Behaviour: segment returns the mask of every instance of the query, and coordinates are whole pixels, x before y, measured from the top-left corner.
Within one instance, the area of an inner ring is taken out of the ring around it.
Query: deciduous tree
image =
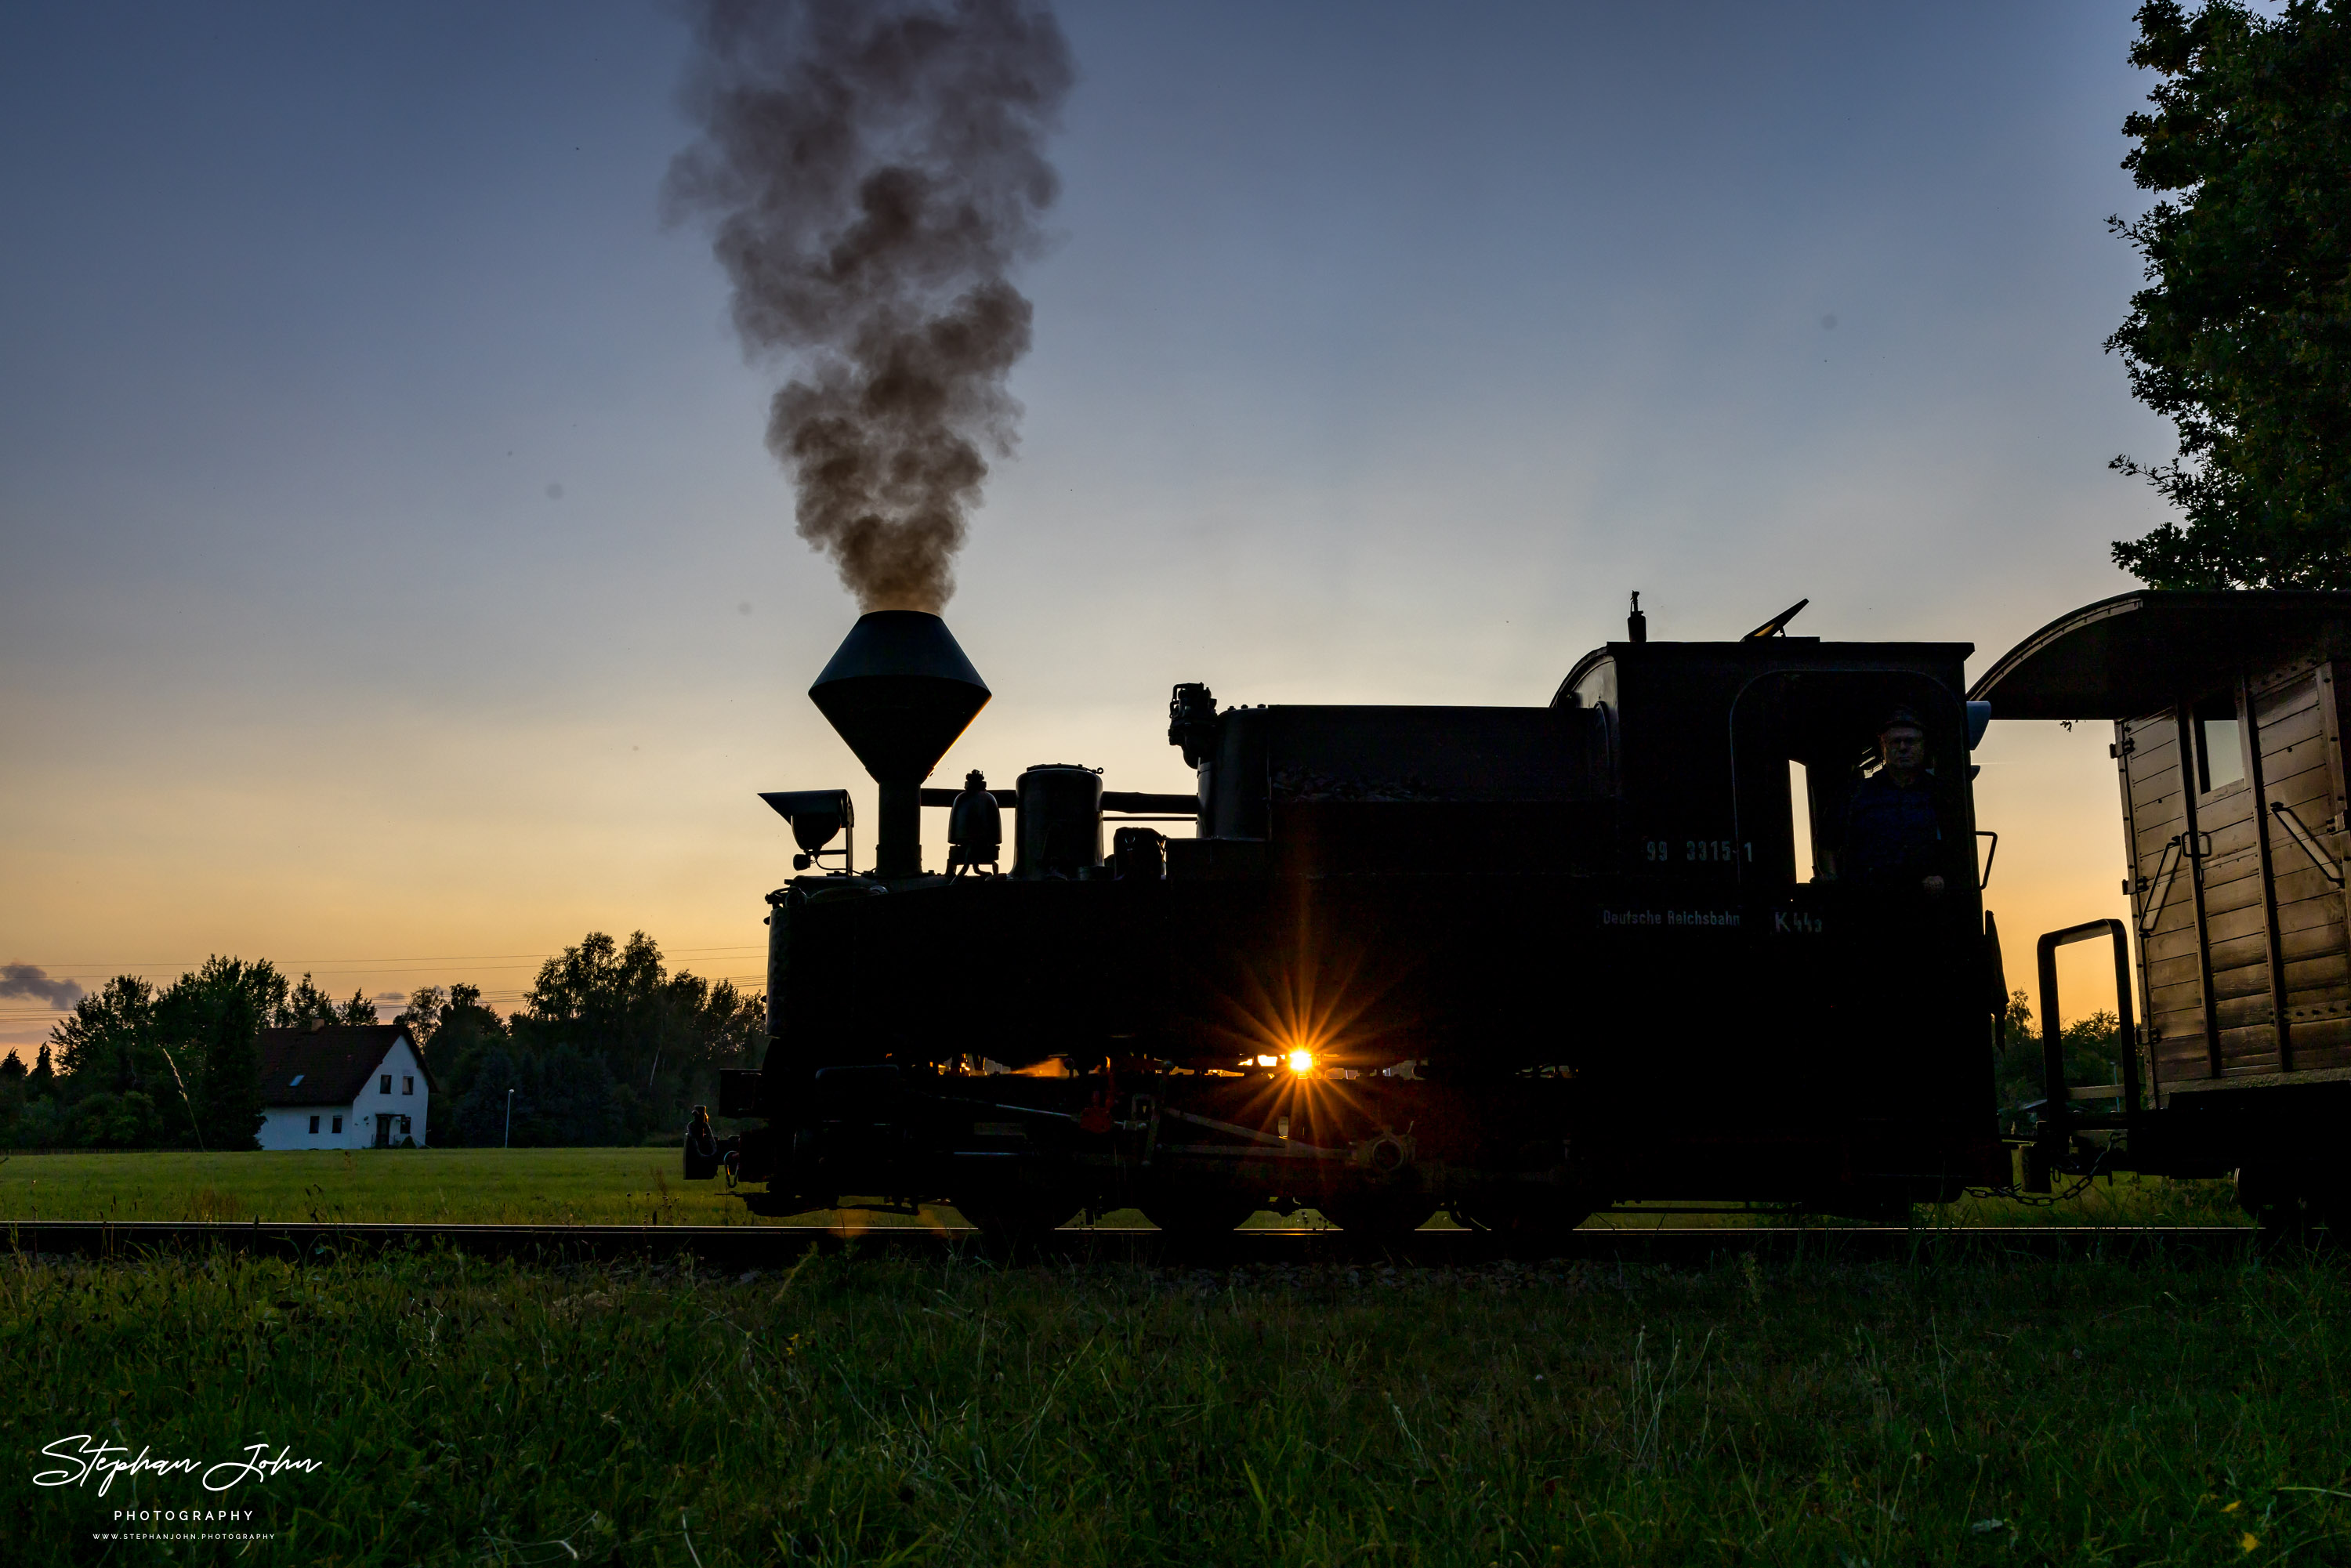
[[[121,975],[77,1002],[72,1013],[51,1030],[67,1099],[70,1102],[74,1124],[63,1134],[68,1141],[86,1147],[118,1148],[186,1145],[197,1141],[200,1115],[191,1080],[199,1065],[192,1056],[183,1063],[161,1036],[161,994],[144,977]]]
[[[2293,0],[2264,16],[2232,0],[2211,0],[2191,15],[2175,0],[2147,0],[2130,61],[2161,75],[2147,111],[2129,116],[2123,129],[2137,142],[2123,165],[2160,199],[2137,221],[2110,220],[2145,258],[2147,281],[2107,347],[2121,353],[2136,396],[2177,424],[2179,455],[2162,465],[2116,457],[2113,467],[2146,479],[2182,514],[2140,538],[2114,545],[2116,562],[2151,586],[2351,588],[2351,15],[2335,0]]]
[[[513,1027],[516,1040],[549,1061],[565,1046],[592,1083],[598,1072],[609,1072],[631,1106],[632,1136],[683,1125],[688,1099],[711,1096],[717,1067],[753,1064],[764,1032],[764,998],[741,992],[729,981],[710,982],[685,971],[668,974],[656,944],[641,931],[621,945],[605,933],[592,933],[543,966]],[[580,1103],[601,1102],[601,1090],[590,1088]]]
[[[282,1015],[291,988],[267,961],[252,962],[214,956],[195,972],[183,976],[159,1001],[160,1034],[166,1046],[190,1052],[202,1065],[194,1095],[204,1144],[209,1149],[256,1148],[262,1121],[257,1040],[262,1029]]]

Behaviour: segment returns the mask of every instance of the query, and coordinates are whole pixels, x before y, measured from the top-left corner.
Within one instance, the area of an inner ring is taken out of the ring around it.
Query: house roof
[[[306,1029],[264,1030],[259,1040],[263,1103],[269,1105],[316,1105],[350,1103],[365,1087],[397,1041],[407,1040],[414,1051],[414,1042],[404,1023],[368,1026],[318,1025]],[[429,1092],[438,1089],[420,1051],[415,1053]]]

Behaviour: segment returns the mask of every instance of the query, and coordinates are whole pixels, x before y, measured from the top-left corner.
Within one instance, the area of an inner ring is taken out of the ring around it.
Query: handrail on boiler
[[[1102,797],[1102,810],[1109,815],[1169,814],[1165,820],[1195,820],[1200,808],[1197,794],[1138,791],[1103,790]],[[962,790],[927,786],[919,790],[920,803],[925,807],[951,808]],[[985,791],[994,797],[1001,810],[1017,810],[1019,797],[1014,789],[992,789]]]
[[[2113,942],[2118,1023],[2118,1046],[2126,1129],[2136,1130],[2140,1108],[2140,1086],[2127,936],[2125,922],[2110,918],[2092,921],[2041,936],[2037,951],[2044,1061],[2044,1123],[2053,1123],[2053,1140],[2061,1150],[2071,1129],[2072,1115],[2064,1072],[2063,1035],[2058,1014],[2057,947],[2105,936]]]

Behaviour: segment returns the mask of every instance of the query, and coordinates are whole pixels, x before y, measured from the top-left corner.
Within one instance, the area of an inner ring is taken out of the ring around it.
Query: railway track
[[[1147,1228],[1068,1227],[1010,1261],[1129,1262],[1215,1267],[1388,1261],[1422,1268],[1549,1259],[1690,1264],[1737,1254],[1869,1260],[2009,1254],[2022,1258],[2210,1256],[2251,1248],[2255,1233],[2243,1227],[2078,1227],[2052,1225],[1956,1228],[1883,1227],[1676,1227],[1583,1229],[1543,1246],[1464,1229],[1424,1229],[1382,1244],[1333,1229],[1271,1228],[1240,1230],[1207,1239],[1182,1238]],[[691,1257],[721,1267],[764,1267],[813,1251],[988,1258],[979,1232],[964,1227],[695,1226],[271,1223],[36,1220],[5,1222],[0,1243],[26,1255],[126,1258],[147,1253],[222,1250],[320,1260],[391,1249],[450,1249],[472,1255],[567,1260]]]

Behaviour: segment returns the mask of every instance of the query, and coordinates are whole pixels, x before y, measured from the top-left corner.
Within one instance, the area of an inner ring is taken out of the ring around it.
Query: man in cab
[[[1877,727],[1881,766],[1856,786],[1849,800],[1837,861],[1838,876],[1848,882],[1882,891],[1919,890],[1931,896],[1944,893],[1949,850],[1937,780],[1928,765],[1928,736],[1923,721],[1909,707],[1896,707]]]

